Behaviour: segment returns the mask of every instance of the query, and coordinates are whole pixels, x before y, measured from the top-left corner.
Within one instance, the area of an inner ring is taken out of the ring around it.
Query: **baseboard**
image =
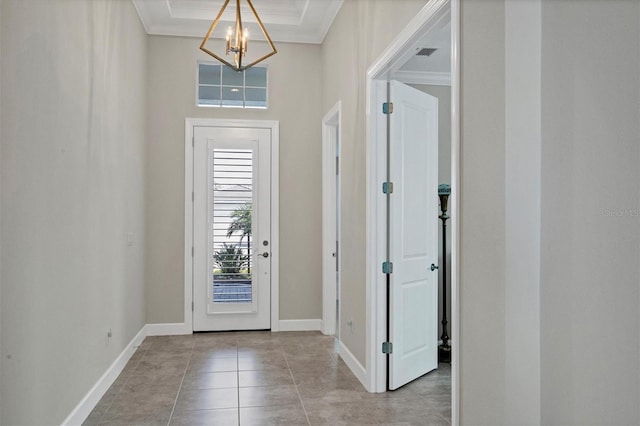
[[[122,371],[131,357],[142,342],[146,336],[146,325],[142,328],[100,378],[62,423],[62,425],[81,425],[86,419],[106,392],[115,381]]]
[[[192,334],[193,332],[190,326],[184,323],[158,323],[154,324],[146,324],[146,336],[156,336],[179,335],[183,335]]]
[[[364,387],[368,390],[370,389],[368,382],[366,369],[362,365],[357,359],[349,350],[341,340],[339,344],[338,354],[356,377],[362,383]]]
[[[279,320],[279,331],[318,331],[322,330],[322,319],[306,319],[302,320]]]

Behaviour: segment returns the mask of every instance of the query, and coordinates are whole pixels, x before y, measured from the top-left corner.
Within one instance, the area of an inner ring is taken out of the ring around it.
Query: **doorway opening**
[[[322,333],[328,335],[335,335],[336,339],[340,341],[340,307],[340,191],[340,153],[341,103],[339,100],[324,117],[322,123],[323,157],[323,182],[322,186],[323,208],[322,216],[323,232],[323,324]]]
[[[452,423],[458,423],[459,386],[458,381],[458,320],[459,316],[458,285],[458,225],[459,136],[459,0],[433,0],[426,5],[373,64],[368,71],[367,100],[368,135],[367,140],[368,157],[367,196],[367,345],[366,360],[368,389],[373,392],[383,392],[387,390],[388,367],[387,360],[391,358],[387,353],[394,350],[387,340],[387,321],[394,318],[387,316],[387,280],[390,269],[383,270],[384,264],[394,260],[388,258],[387,244],[390,239],[386,233],[388,217],[387,210],[387,195],[381,189],[388,180],[387,117],[382,106],[388,102],[388,81],[395,80],[411,84],[450,85],[450,129],[448,153],[450,157],[449,183],[452,192],[449,199],[450,261],[448,269],[450,273],[451,315],[449,319],[451,340],[451,393]],[[405,66],[417,53],[429,57],[435,51],[420,43],[441,33],[443,28],[447,28],[449,61],[450,68],[446,72],[426,71]],[[443,265],[445,261],[438,259],[437,263]],[[438,224],[437,216],[432,220]]]

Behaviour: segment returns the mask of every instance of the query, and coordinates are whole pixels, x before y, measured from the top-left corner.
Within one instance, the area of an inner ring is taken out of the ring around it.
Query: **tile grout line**
[[[296,381],[293,372],[290,367],[287,355],[282,346],[280,341],[281,349],[285,358],[285,361],[290,374],[292,379],[299,399],[303,409],[303,411],[307,420],[308,425],[311,426],[311,423],[306,409],[303,401]]]
[[[193,351],[195,344],[196,337],[194,334],[193,338],[193,342],[189,356],[189,358],[184,371],[182,379],[179,386],[169,418],[167,424],[167,426],[169,426],[172,420],[175,410],[176,405],[183,386],[186,375],[186,371],[187,372],[193,355]]]

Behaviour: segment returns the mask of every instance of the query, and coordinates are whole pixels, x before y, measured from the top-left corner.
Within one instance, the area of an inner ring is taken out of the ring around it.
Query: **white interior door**
[[[270,245],[271,241],[270,200],[271,134],[269,129],[218,127],[194,127],[194,197],[193,310],[193,331],[270,329],[271,267]]]
[[[437,193],[438,159],[438,99],[398,82],[392,80],[390,94],[393,110],[390,116],[390,176],[394,191],[390,197],[390,230],[389,251],[393,269],[390,275],[390,340],[393,346],[389,361],[389,387],[393,390],[437,368],[437,316],[438,274],[430,266],[437,262],[437,235],[438,199]]]

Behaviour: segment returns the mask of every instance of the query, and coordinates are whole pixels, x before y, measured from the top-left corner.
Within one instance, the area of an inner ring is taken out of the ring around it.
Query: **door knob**
[[[433,271],[439,268],[440,267],[432,263],[430,267],[431,271]]]
[[[267,258],[269,257],[269,253],[267,252],[265,252],[261,254],[262,257]]]

